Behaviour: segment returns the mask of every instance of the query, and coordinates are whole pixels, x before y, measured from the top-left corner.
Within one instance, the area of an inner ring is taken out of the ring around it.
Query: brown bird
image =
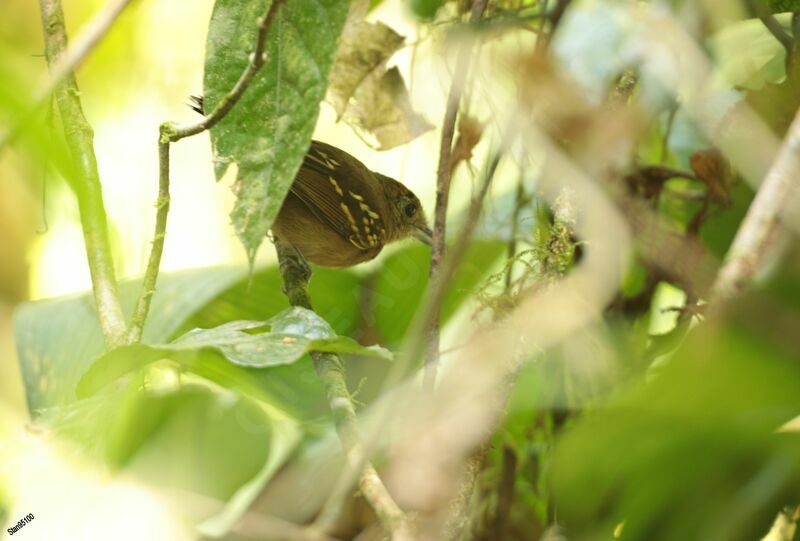
[[[319,141],[312,141],[309,149],[272,228],[273,234],[278,242],[291,246],[309,262],[326,267],[348,267],[375,258],[386,244],[414,236],[430,246],[431,232],[419,200],[415,194],[398,181],[369,169],[357,159],[340,149]]]
[[[277,243],[291,247],[306,261],[325,267],[349,267],[375,258],[386,244],[414,236],[429,246],[432,242],[432,234],[419,200],[415,194],[398,181],[369,169],[357,159],[341,149],[313,140],[272,228]],[[205,114],[203,96],[191,96],[189,106],[198,113]]]

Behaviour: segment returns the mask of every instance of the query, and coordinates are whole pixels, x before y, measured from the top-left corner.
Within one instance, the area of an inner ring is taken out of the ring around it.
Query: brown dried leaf
[[[413,110],[402,77],[396,68],[387,71],[386,64],[392,56],[404,44],[404,38],[382,22],[371,23],[364,20],[369,8],[369,1],[357,0],[352,3],[330,79],[326,100],[336,111],[339,120],[344,120],[370,146],[379,150],[385,150],[406,143],[432,127],[428,122]]]
[[[334,108],[340,120],[357,89],[374,72],[384,73],[386,64],[391,57],[404,43],[405,38],[383,23],[371,23],[364,20],[369,4],[363,1],[353,2],[341,39],[339,48],[331,74],[326,99]]]
[[[480,122],[466,114],[460,115],[458,126],[458,136],[452,152],[450,164],[451,174],[461,161],[469,160],[472,156],[472,151],[481,139],[484,127]]]
[[[344,119],[368,145],[378,150],[386,150],[409,142],[432,127],[424,118],[413,110],[405,84],[399,70],[395,67],[382,74],[375,72],[367,77],[357,89],[344,114]]]

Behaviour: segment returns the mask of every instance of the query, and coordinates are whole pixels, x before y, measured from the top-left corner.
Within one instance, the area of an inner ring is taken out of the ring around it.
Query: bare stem
[[[394,540],[409,539],[405,515],[390,495],[374,468],[367,460],[357,429],[355,408],[346,385],[344,367],[339,356],[330,353],[312,352],[312,357],[317,373],[325,388],[335,427],[344,448],[348,467],[356,476],[360,472],[359,489],[375,512],[384,528]],[[275,243],[279,266],[284,284],[284,292],[292,305],[312,309],[311,300],[307,292],[307,276],[305,266],[292,250],[277,242]],[[315,524],[320,531],[329,531],[340,515],[342,505],[351,489],[354,476],[343,475],[328,499]]]
[[[226,116],[244,94],[255,76],[266,62],[265,42],[269,29],[281,6],[287,0],[273,0],[266,14],[258,19],[258,33],[255,50],[251,55],[248,65],[232,89],[219,103],[215,105],[214,109],[199,122],[194,124],[183,126],[173,126],[169,132],[165,132],[172,143],[181,139],[198,134],[211,128]]]
[[[430,267],[431,287],[434,288],[437,281],[441,280],[440,268],[445,255],[446,219],[452,175],[451,165],[455,124],[467,73],[471,47],[462,47],[457,58],[453,79],[448,95],[445,115],[443,120],[437,176],[436,200],[434,214],[433,240]],[[423,389],[432,390],[435,385],[436,373],[439,355],[439,307],[435,307],[435,313],[427,333],[428,337],[423,384]],[[473,0],[470,21],[473,23],[479,20],[486,8],[487,0]]]
[[[68,180],[77,197],[98,316],[107,347],[114,347],[125,342],[126,334],[126,325],[119,301],[102,192],[93,144],[93,131],[83,113],[79,90],[73,73],[70,68],[62,73],[62,80],[54,85],[54,93],[64,128],[66,142],[75,166],[75,176]],[[67,49],[67,37],[61,0],[40,0],[40,6],[47,61],[51,70],[60,65]]]
[[[387,387],[393,385],[402,377],[407,365],[414,359],[418,358],[426,346],[424,330],[432,328],[439,320],[439,311],[446,289],[446,285],[451,279],[456,269],[461,262],[465,254],[481,213],[482,206],[492,182],[501,158],[501,152],[496,152],[490,159],[480,189],[470,204],[465,222],[458,233],[451,249],[442,263],[439,270],[440,280],[431,281],[424,308],[420,311],[422,315],[408,334],[411,337],[400,362],[396,362],[386,382]],[[430,347],[429,341],[426,347]]]
[[[156,220],[154,237],[152,241],[151,249],[142,285],[142,292],[135,307],[128,334],[128,341],[133,344],[140,341],[143,330],[157,281],[166,233],[167,218],[170,205],[170,142],[161,136],[158,142],[159,164],[159,190],[156,205]]]
[[[712,288],[712,299],[724,301],[737,295],[748,288],[757,272],[763,265],[765,259],[781,234],[785,211],[797,198],[797,179],[800,174],[800,111],[790,127],[776,158],[763,181],[739,229]]]
[[[178,126],[170,122],[160,125],[158,145],[159,151],[159,193],[156,205],[157,209],[155,231],[142,286],[142,291],[135,308],[128,334],[128,340],[132,343],[140,341],[144,326],[155,290],[163,251],[170,200],[169,186],[170,182],[170,166],[169,162],[170,144],[205,131],[211,128],[225,117],[238,102],[266,61],[265,44],[269,29],[279,10],[286,0],[274,0],[263,17],[258,18],[258,32],[255,49],[247,66],[237,82],[227,95],[216,105],[213,111],[196,124],[184,126]]]

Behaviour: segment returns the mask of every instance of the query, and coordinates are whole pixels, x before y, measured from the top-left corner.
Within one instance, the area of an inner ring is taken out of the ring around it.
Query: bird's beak
[[[432,246],[432,232],[430,228],[426,226],[422,227],[417,226],[411,235],[428,246]]]

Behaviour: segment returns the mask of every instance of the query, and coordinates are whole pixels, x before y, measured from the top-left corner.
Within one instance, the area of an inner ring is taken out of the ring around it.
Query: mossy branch
[[[75,176],[68,181],[77,198],[92,282],[92,287],[100,324],[107,348],[113,348],[126,342],[126,324],[119,301],[116,278],[109,239],[107,222],[93,142],[94,133],[83,113],[79,90],[71,68],[61,75],[63,79],[54,86],[54,93],[64,129],[65,139],[75,166]],[[51,71],[62,64],[62,59],[67,50],[67,37],[61,0],[39,0],[47,61]]]
[[[324,386],[335,427],[344,448],[348,467],[355,475],[342,477],[316,521],[317,528],[322,531],[329,531],[339,517],[342,504],[351,490],[353,478],[359,474],[359,489],[376,514],[384,528],[393,540],[410,539],[406,517],[389,493],[373,466],[367,460],[357,427],[357,418],[354,405],[346,384],[344,365],[338,355],[318,352],[311,352],[316,371]],[[292,249],[276,241],[275,245],[284,286],[283,290],[291,305],[313,309],[307,290],[308,270],[306,265]]]

